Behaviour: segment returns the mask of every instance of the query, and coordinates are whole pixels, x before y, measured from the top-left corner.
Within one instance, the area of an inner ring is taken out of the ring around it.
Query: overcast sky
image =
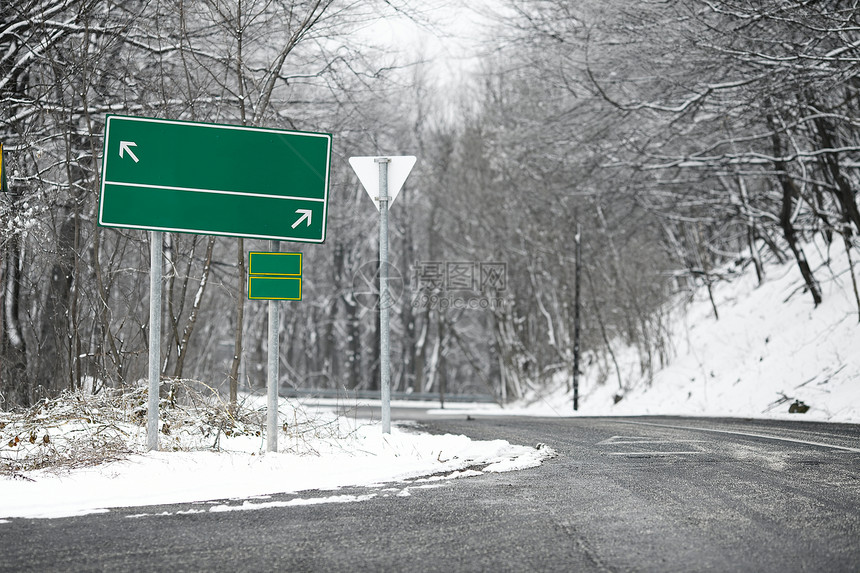
[[[418,3],[421,12],[418,23],[405,17],[389,17],[382,19],[366,31],[369,36],[378,39],[387,37],[392,48],[402,52],[410,59],[425,58],[433,60],[432,70],[441,76],[446,73],[455,76],[474,68],[481,50],[485,45],[485,36],[488,25],[487,12],[489,7],[500,4],[499,0],[431,0]]]

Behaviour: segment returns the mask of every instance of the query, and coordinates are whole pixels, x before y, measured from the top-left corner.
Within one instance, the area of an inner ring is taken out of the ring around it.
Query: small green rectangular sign
[[[268,276],[249,276],[249,300],[301,300],[302,296],[302,277]]]
[[[258,252],[251,252],[249,255],[249,275],[283,275],[302,276],[302,253]]]
[[[302,253],[261,252],[250,252],[249,257],[248,298],[254,300],[302,300]]]
[[[98,221],[102,226],[320,243],[325,240],[331,149],[331,134],[109,115],[106,120],[101,189]]]

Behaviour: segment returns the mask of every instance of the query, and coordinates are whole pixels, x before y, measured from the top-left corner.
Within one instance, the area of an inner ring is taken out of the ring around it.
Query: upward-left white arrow
[[[120,141],[119,154],[120,158],[124,158],[124,153],[128,153],[129,156],[133,159],[136,164],[139,160],[132,151],[130,147],[136,147],[136,143],[128,141]]]

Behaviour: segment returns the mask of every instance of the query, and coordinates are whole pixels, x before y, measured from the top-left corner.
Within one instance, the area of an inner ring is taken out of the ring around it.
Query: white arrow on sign
[[[388,208],[390,208],[416,162],[416,156],[364,156],[349,158],[349,162],[365,189],[372,199],[378,210],[380,209],[379,192],[379,165],[375,159],[386,158],[390,160],[388,167]]]
[[[124,153],[128,153],[129,156],[133,159],[136,164],[139,160],[132,151],[130,147],[136,147],[136,143],[128,141],[120,141],[119,154],[120,158],[124,158]]]
[[[291,226],[294,230],[302,221],[306,221],[306,226],[310,226],[312,217],[312,210],[304,209],[299,209],[294,212],[297,214],[301,213],[301,216]]]

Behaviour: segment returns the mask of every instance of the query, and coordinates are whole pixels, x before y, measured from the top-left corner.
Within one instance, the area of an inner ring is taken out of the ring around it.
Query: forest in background
[[[358,33],[380,18],[403,16],[432,33],[434,24],[418,2],[324,0],[7,0],[0,16],[0,129],[8,191],[0,199],[0,408],[28,405],[66,389],[130,385],[145,377],[147,361],[149,234],[96,226],[105,115],[109,113],[332,133],[334,137],[327,240],[323,245],[282,244],[280,250],[304,253],[304,300],[281,305],[281,386],[378,389],[378,317],[372,283],[377,258],[376,211],[346,162],[354,155],[417,155],[418,162],[391,211],[390,260],[403,277],[392,317],[392,384],[395,390],[489,393],[506,402],[571,376],[574,362],[575,233],[582,229],[582,368],[624,392],[636,379],[648,378],[672,357],[666,330],[666,304],[698,286],[725,280],[729,261],[753,266],[763,282],[769,261],[795,261],[811,306],[821,303],[820,279],[806,261],[803,248],[815,234],[854,257],[858,243],[860,9],[855,1],[732,0],[498,0],[486,18],[480,65],[453,88],[428,62],[394,53]],[[268,250],[267,241],[166,233],[162,355],[164,379],[194,379],[224,389],[265,385],[266,304],[246,300],[247,252]],[[639,355],[639,372],[622,372],[614,356],[628,346]],[[854,270],[850,282],[860,307]]]

